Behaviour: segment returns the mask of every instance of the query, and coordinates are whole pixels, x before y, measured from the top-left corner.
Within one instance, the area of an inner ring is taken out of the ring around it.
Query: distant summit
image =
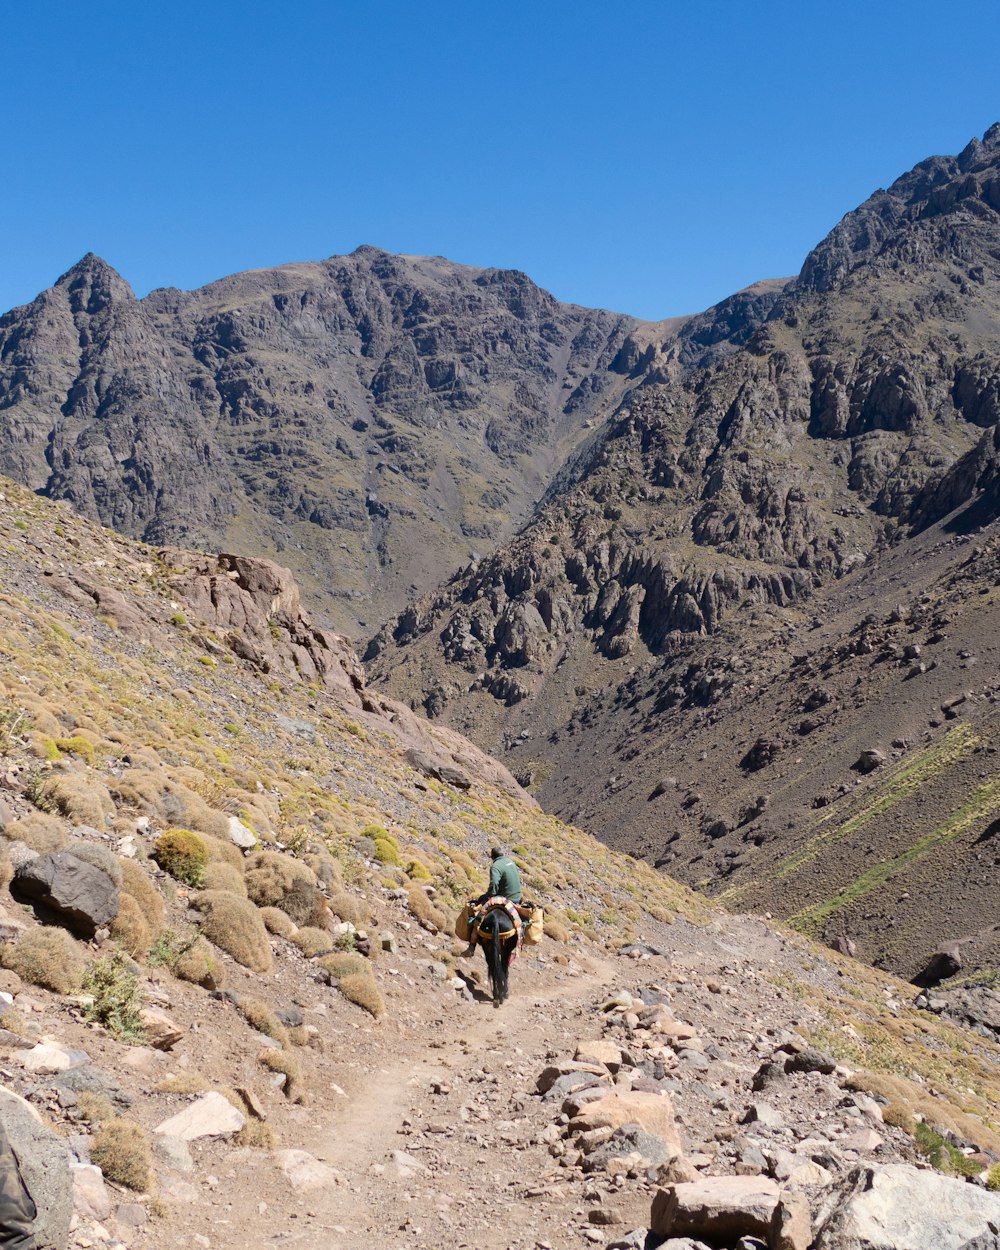
[[[90,252],[31,304],[0,319],[0,467],[38,492],[70,501],[87,516],[149,541],[274,554],[293,566],[333,624],[354,634],[372,630],[416,589],[425,591],[529,517],[552,475],[624,389],[627,380],[609,367],[637,323],[627,317],[560,304],[519,272],[465,268],[440,258],[398,257],[366,244],[348,256],[233,275],[192,293],[161,288],[140,301],[112,267]]]

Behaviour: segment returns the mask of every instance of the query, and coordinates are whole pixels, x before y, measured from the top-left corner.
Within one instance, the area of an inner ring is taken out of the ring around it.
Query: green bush
[[[154,845],[152,856],[159,866],[176,879],[194,888],[200,888],[204,881],[205,870],[210,858],[209,848],[204,839],[190,830],[175,828],[167,831],[159,837]]]
[[[140,1017],[141,1002],[138,979],[130,969],[128,960],[121,952],[109,957],[99,957],[91,966],[83,982],[84,992],[93,996],[93,1001],[86,1009],[87,1019],[101,1023],[119,1040],[140,1044],[146,1040]]]

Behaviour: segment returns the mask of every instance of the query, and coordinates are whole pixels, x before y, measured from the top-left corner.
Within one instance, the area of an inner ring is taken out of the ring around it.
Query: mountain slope
[[[398,257],[364,246],[349,256],[234,275],[194,292],[158,290],[139,301],[122,278],[99,258],[89,254],[35,301],[0,318],[0,469],[38,492],[69,501],[85,515],[147,541],[280,554],[302,579],[329,620],[352,633],[383,620],[414,592],[435,585],[478,548],[489,548],[526,518],[548,480],[626,383],[630,357],[622,348],[639,323],[628,317],[561,304],[517,272],[457,266],[439,258]]]
[[[756,918],[725,914],[666,877],[544,814],[475,748],[373,693],[347,641],[313,626],[287,571],[255,556],[207,556],[134,544],[15,484],[0,480],[0,1107],[21,1165],[37,1193],[53,1250],[108,1244],[136,1250],[290,1244],[309,1250],[402,1244],[451,1250],[474,1245],[548,1243],[578,1250],[628,1237],[638,1246],[672,1186],[706,1180],[729,1193],[751,1182],[818,1232],[861,1175],[893,1176],[1000,1220],[1000,1197],[985,1192],[1000,1159],[997,996],[980,988],[978,1032],[943,1017],[971,1006],[968,988],[914,1003],[909,986]],[[497,1012],[483,989],[483,959],[463,960],[445,922],[484,879],[488,845],[510,836],[530,892],[545,905],[550,937],[513,963],[510,1000]],[[75,882],[104,875],[119,911],[93,934],[78,931],[82,890],[59,915],[25,901],[19,878],[54,852],[77,865]],[[163,854],[163,835],[179,825],[210,854],[200,879]],[[717,1241],[704,1214],[690,1231]],[[732,1218],[759,1231],[759,1215]]]
[[[1000,127],[955,157],[929,159],[847,217],[810,256],[797,280],[772,286],[734,310],[725,306],[680,326],[611,423],[516,540],[412,607],[379,635],[368,650],[376,678],[494,750],[557,811],[580,814],[610,842],[659,858],[678,831],[684,832],[684,855],[674,867],[690,881],[717,880],[711,821],[698,812],[653,814],[645,803],[656,777],[681,771],[716,791],[730,827],[752,801],[737,756],[727,751],[725,767],[697,769],[687,748],[693,724],[685,709],[708,707],[732,687],[751,687],[790,668],[817,595],[823,619],[837,617],[846,633],[860,624],[852,605],[864,572],[889,547],[933,597],[943,593],[932,584],[929,535],[941,523],[966,529],[992,523],[997,514],[1000,347]],[[870,952],[903,969],[925,954],[936,933],[929,926],[912,949],[890,957],[877,942]],[[791,883],[769,890],[767,904],[790,915],[798,906]],[[737,717],[713,730],[715,744],[742,739],[748,722]],[[946,885],[943,894],[941,935],[962,911]],[[742,847],[741,866],[751,876],[771,853]],[[859,847],[842,869],[849,875],[866,855]],[[800,816],[794,804],[781,813],[787,822]]]

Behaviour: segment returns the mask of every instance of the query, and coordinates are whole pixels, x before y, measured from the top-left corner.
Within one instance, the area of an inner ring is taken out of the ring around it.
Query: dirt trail
[[[567,1229],[567,1212],[561,1204],[546,1210],[545,1178],[559,1171],[537,1134],[550,1117],[528,1096],[548,1051],[588,1032],[584,1021],[572,1026],[615,979],[613,964],[589,959],[562,969],[527,957],[512,972],[512,997],[497,1011],[486,1001],[458,1000],[435,1029],[419,1029],[396,1051],[386,1045],[339,1114],[303,1146],[343,1175],[341,1183],[311,1196],[317,1236],[308,1231],[284,1244],[327,1250],[350,1250],[363,1246],[439,1250],[486,1244],[529,1250],[547,1242],[560,1247],[591,1244]]]

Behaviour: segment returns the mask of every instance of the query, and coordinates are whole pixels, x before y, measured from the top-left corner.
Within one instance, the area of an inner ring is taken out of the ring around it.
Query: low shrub
[[[132,859],[124,858],[120,862],[122,877],[121,888],[123,895],[131,897],[138,906],[154,939],[162,929],[164,914],[164,900],[156,885],[141,866]]]
[[[15,972],[25,981],[65,995],[79,988],[86,967],[80,947],[67,931],[57,928],[38,928],[26,929],[13,943],[7,943],[0,947],[0,960],[5,968]]]
[[[285,1098],[294,1103],[300,1103],[305,1100],[302,1088],[303,1072],[300,1060],[291,1051],[283,1050],[267,1049],[260,1054],[259,1061],[271,1071],[284,1074],[286,1078],[284,1089]]]
[[[209,849],[204,839],[189,829],[173,828],[161,835],[154,845],[152,856],[159,866],[176,879],[194,888],[200,888],[204,879],[205,870],[209,861]]]
[[[152,1160],[148,1133],[136,1123],[119,1118],[114,1118],[101,1124],[90,1140],[89,1149],[91,1159],[102,1171],[106,1179],[138,1192],[144,1192],[150,1188]]]
[[[191,904],[204,915],[200,928],[206,938],[252,971],[263,973],[271,971],[273,959],[268,936],[259,912],[252,902],[224,891],[215,890],[199,893]]]
[[[110,924],[111,935],[122,950],[134,959],[142,959],[147,956],[153,936],[146,919],[137,901],[130,894],[122,893],[119,900],[119,911]]]
[[[270,933],[287,940],[292,938],[297,931],[297,926],[285,912],[278,908],[269,906],[259,908],[260,914],[265,926]]]
[[[3,834],[5,838],[12,841],[20,841],[39,854],[51,853],[64,849],[69,839],[64,823],[55,816],[41,811],[30,812],[9,825]]]
[[[206,890],[224,890],[243,898],[247,898],[247,890],[243,875],[236,867],[223,861],[215,861],[208,864],[204,871],[203,885]]]
[[[93,996],[93,1001],[86,1009],[86,1019],[103,1024],[113,1036],[129,1043],[142,1044],[147,1040],[140,1019],[141,1000],[138,979],[130,969],[128,958],[119,952],[110,957],[100,957],[93,962],[83,981],[84,992]]]
[[[240,994],[237,1009],[246,1021],[259,1032],[276,1040],[285,1048],[288,1043],[287,1029],[281,1023],[276,1014],[262,1001],[251,996]]]
[[[330,951],[333,947],[333,940],[330,932],[313,927],[306,926],[297,930],[291,939],[307,958],[312,958],[321,953]]]
[[[385,1012],[385,1002],[370,972],[366,974],[350,974],[341,978],[338,983],[338,987],[343,995],[350,1001],[361,1007],[378,1020]]]

